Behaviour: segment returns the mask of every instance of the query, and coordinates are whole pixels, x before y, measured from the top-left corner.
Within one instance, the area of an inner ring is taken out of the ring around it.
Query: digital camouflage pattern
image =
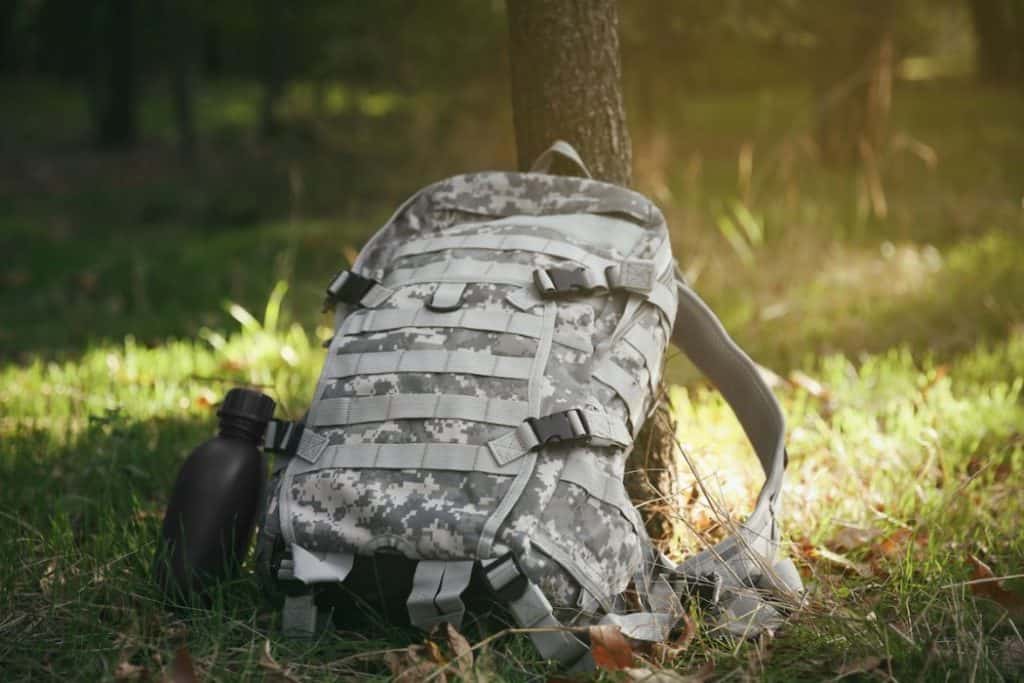
[[[307,550],[371,555],[386,549],[416,560],[478,560],[481,533],[519,477],[526,482],[496,532],[491,556],[514,552],[524,573],[542,589],[566,623],[585,623],[623,605],[623,594],[650,569],[651,551],[642,525],[621,484],[629,445],[569,442],[541,447],[534,457],[519,457],[511,474],[425,469],[339,468],[318,465],[286,470],[271,488],[260,548],[295,544]],[[374,308],[344,311],[338,322],[380,311],[414,311],[428,308],[439,282],[404,284],[387,279],[396,271],[470,261],[484,273],[511,265],[516,273],[540,268],[569,269],[655,257],[669,246],[666,226],[658,209],[638,193],[596,181],[551,175],[495,172],[457,176],[426,188],[413,197],[366,246],[352,271],[387,284],[394,291]],[[464,327],[413,327],[358,333],[338,332],[327,350],[332,355],[413,351],[476,352],[531,360],[532,377],[517,379],[467,373],[400,371],[332,377],[325,365],[311,411],[325,399],[430,394],[528,401],[533,418],[580,407],[603,413],[635,435],[652,408],[672,321],[641,294],[617,290],[558,297],[551,326],[534,336]],[[332,449],[359,444],[457,444],[483,447],[511,431],[505,424],[428,415],[316,428]],[[458,312],[487,312],[502,320],[525,313],[544,321],[545,304],[531,278],[514,281],[499,274],[464,283]],[[428,240],[473,235],[538,238],[589,255],[590,264],[542,251],[431,247]],[[587,340],[592,351],[568,346],[558,340],[574,336]],[[569,464],[599,486],[565,477]],[[672,259],[657,275],[662,283],[672,283]],[[646,338],[644,349],[627,339]],[[591,223],[604,227],[586,231]]]

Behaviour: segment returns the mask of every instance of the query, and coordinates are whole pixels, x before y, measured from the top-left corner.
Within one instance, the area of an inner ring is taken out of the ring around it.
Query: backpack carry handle
[[[563,140],[556,140],[551,146],[540,155],[537,158],[530,167],[529,172],[534,173],[548,173],[550,168],[556,157],[559,157],[572,163],[588,179],[594,178],[576,150],[567,142]]]

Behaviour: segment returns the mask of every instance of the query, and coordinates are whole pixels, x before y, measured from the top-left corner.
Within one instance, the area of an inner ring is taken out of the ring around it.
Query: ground
[[[634,122],[638,184],[665,208],[683,269],[772,378],[790,424],[790,465],[784,511],[787,547],[808,584],[807,605],[774,638],[731,644],[703,628],[683,651],[646,667],[670,666],[683,674],[782,680],[852,677],[909,680],[1009,680],[1024,677],[1024,526],[1024,266],[1024,96],[956,82],[898,87],[891,134],[877,174],[826,169],[815,158],[806,94],[797,90],[694,96],[654,118]],[[351,94],[332,116],[350,135],[324,140],[321,127],[297,125],[287,138],[268,144],[240,131],[254,119],[255,96],[244,84],[221,87],[200,108],[208,140],[198,165],[179,164],[163,131],[132,155],[98,156],[82,144],[84,110],[67,91],[44,84],[7,83],[1,99],[24,105],[4,110],[0,171],[0,463],[0,660],[5,680],[44,678],[95,680],[159,675],[183,650],[197,671],[208,678],[388,676],[386,652],[420,641],[418,635],[381,626],[303,644],[282,640],[251,579],[226,587],[214,609],[181,615],[163,609],[147,574],[163,504],[179,463],[213,428],[212,407],[228,387],[241,382],[263,386],[277,397],[285,414],[300,415],[319,369],[327,321],[318,314],[322,287],[407,193],[445,173],[509,161],[510,143],[479,144],[508,120],[469,114],[457,124],[424,117],[417,102]],[[671,356],[668,369],[680,440],[722,508],[716,512],[685,488],[677,510],[694,532],[714,534],[723,514],[743,515],[756,493],[757,471],[725,406],[680,357]],[[507,636],[474,651],[479,678],[522,680],[544,675],[520,636]],[[457,149],[444,157],[434,135],[417,147],[392,131],[404,125],[415,136],[453,127],[464,134]],[[153,104],[148,129],[166,131],[166,111]],[[677,537],[677,554],[697,544],[689,531]],[[451,657],[450,642],[423,656]]]

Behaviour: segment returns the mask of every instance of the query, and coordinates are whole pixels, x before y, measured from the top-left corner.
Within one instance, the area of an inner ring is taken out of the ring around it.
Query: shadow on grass
[[[270,639],[281,657],[325,665],[356,654],[403,646],[411,641],[408,632],[365,623],[360,633],[333,634],[314,642],[282,641],[276,623],[276,611],[266,602],[251,571],[215,592],[211,609],[181,607],[169,611],[151,579],[151,564],[167,495],[182,460],[191,448],[210,434],[211,423],[196,419],[155,419],[144,423],[110,417],[93,420],[79,436],[68,440],[43,429],[23,428],[0,440],[0,506],[6,530],[0,537],[0,615],[0,660],[4,660],[4,679],[98,680],[111,677],[120,664],[126,663],[158,673],[182,644],[188,648],[200,669],[247,677],[259,675],[259,658],[265,639]],[[350,660],[344,669],[350,674],[385,672],[381,656]]]

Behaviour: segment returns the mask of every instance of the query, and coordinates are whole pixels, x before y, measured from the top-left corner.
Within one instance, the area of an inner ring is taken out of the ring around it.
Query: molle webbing
[[[523,251],[547,255],[576,262],[588,268],[601,269],[614,265],[617,261],[613,258],[602,256],[564,241],[526,235],[502,234],[472,234],[463,236],[438,237],[412,240],[397,248],[394,253],[394,259],[452,249],[475,249],[493,251]]]
[[[495,399],[482,399],[472,396],[449,394],[394,394],[381,396],[326,398],[316,403],[310,411],[309,424],[316,427],[337,426],[405,419],[455,419],[511,426],[521,423],[528,415],[528,405],[522,401]]]
[[[485,351],[412,350],[332,354],[328,356],[325,377],[335,379],[361,375],[416,372],[429,373],[454,373],[514,379],[528,379],[533,358],[496,355]]]
[[[295,475],[325,469],[345,468],[350,469],[388,469],[403,470],[407,469],[470,472],[505,475],[515,475],[520,470],[517,463],[497,463],[487,446],[463,444],[427,443],[391,444],[362,443],[358,444],[336,444],[326,446],[314,461],[295,459],[290,468],[290,474]]]
[[[338,336],[398,330],[405,328],[443,328],[466,329],[488,332],[512,334],[536,339],[541,337],[544,321],[542,316],[528,313],[466,309],[453,312],[440,313],[424,309],[398,309],[394,310],[364,310],[355,312],[346,318],[338,330]],[[555,334],[554,342],[587,353],[593,352],[593,345],[589,340],[577,333]],[[336,337],[336,342],[344,341]]]

